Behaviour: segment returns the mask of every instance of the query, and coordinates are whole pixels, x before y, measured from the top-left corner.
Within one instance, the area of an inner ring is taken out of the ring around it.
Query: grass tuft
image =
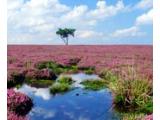
[[[93,90],[97,90],[104,89],[106,87],[106,83],[104,81],[100,80],[87,80],[80,83],[83,84],[85,87],[85,89]]]
[[[61,77],[56,81],[62,84],[69,84],[70,85],[74,82],[71,77],[67,76],[63,76]]]
[[[122,71],[123,73],[124,74],[120,73],[117,75],[116,75],[112,73],[107,70],[102,71],[100,75],[100,77],[101,77],[106,80],[107,85],[112,91],[114,95],[114,102],[116,109],[117,109],[122,112],[122,111],[131,112],[142,113],[149,114],[147,113],[152,113],[153,109],[152,98],[153,98],[152,93],[152,83],[147,80],[143,78],[138,77],[138,73],[132,68],[128,68],[126,72]]]
[[[50,92],[53,94],[59,93],[63,93],[71,89],[71,88],[69,84],[60,83],[56,83],[52,85],[50,89]]]
[[[29,79],[25,81],[26,83],[34,87],[38,87],[39,88],[43,87],[44,88],[52,85],[54,82],[53,80],[46,80],[40,79],[42,80],[31,79]]]

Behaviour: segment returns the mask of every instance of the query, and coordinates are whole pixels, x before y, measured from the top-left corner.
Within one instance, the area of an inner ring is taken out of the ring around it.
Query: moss
[[[93,74],[95,71],[95,67],[91,66],[87,67],[78,67],[79,70],[82,71],[87,74]]]
[[[80,83],[83,84],[85,88],[86,89],[93,90],[97,90],[104,89],[106,87],[106,83],[104,81],[100,80],[87,80]]]
[[[59,93],[63,93],[70,90],[71,88],[69,84],[60,83],[57,83],[53,84],[50,88],[50,92],[53,94]]]
[[[52,80],[42,80],[30,79],[31,80],[27,80],[26,83],[32,86],[37,87],[46,87],[50,86],[55,82]]]
[[[61,77],[56,81],[62,84],[69,84],[70,85],[74,82],[71,77],[65,76],[63,76]]]

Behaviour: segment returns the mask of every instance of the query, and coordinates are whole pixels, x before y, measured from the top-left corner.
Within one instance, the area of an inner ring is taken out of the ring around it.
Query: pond
[[[54,95],[50,94],[49,88],[40,88],[32,87],[26,84],[25,84],[20,88],[17,90],[26,94],[32,98],[34,103],[34,106],[28,115],[31,120],[118,120],[118,117],[112,108],[112,95],[110,91],[106,89],[104,89],[97,91],[85,90],[80,84],[81,81],[88,79],[101,79],[96,75],[88,75],[81,73],[76,74],[70,75],[75,82],[74,85],[76,88],[68,92],[62,94],[58,94]]]

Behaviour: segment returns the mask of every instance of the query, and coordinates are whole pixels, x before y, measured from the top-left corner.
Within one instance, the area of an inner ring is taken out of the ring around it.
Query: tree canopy
[[[73,37],[74,37],[74,32],[75,34],[76,29],[68,28],[63,28],[65,29],[59,28],[56,32],[57,36],[58,34],[67,46],[68,44],[68,39],[70,35]]]

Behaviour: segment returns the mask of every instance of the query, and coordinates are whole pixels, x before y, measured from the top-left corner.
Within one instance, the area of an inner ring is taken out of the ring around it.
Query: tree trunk
[[[68,45],[68,36],[66,39],[66,45]]]

